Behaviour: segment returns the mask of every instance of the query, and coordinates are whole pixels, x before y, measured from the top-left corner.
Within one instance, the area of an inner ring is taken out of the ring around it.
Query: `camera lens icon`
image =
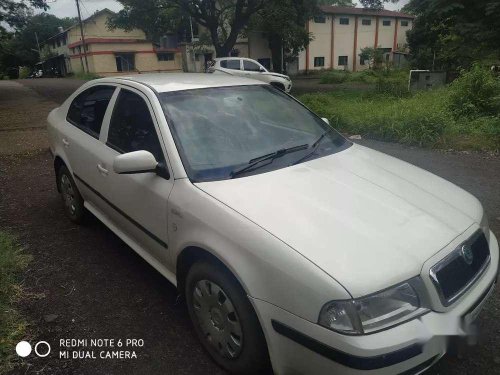
[[[48,342],[44,341],[40,341],[35,344],[34,351],[37,356],[43,358],[49,355],[51,351],[51,347]],[[19,356],[24,358],[30,355],[32,351],[32,348],[30,343],[26,341],[20,341],[16,346],[16,352]]]

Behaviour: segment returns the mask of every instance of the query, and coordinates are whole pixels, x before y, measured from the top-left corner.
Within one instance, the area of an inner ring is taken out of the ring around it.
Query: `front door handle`
[[[98,165],[97,163],[97,168],[101,174],[106,175],[108,175],[109,171],[105,168],[99,163]]]
[[[68,148],[70,144],[64,137],[62,140],[63,145],[67,148]]]

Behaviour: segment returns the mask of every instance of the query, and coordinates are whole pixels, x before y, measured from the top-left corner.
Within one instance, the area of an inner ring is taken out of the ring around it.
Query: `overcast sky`
[[[121,4],[114,0],[80,0],[81,5],[82,17],[87,18],[97,10],[101,10],[105,8],[115,11],[121,9]],[[48,0],[50,8],[47,12],[60,17],[73,17],[77,16],[75,0]],[[389,3],[385,5],[386,9],[397,10],[403,7],[409,0],[401,0],[395,4]]]

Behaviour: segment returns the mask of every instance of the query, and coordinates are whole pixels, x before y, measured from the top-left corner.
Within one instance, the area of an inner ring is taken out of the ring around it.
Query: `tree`
[[[5,23],[11,27],[17,29],[25,25],[29,15],[32,8],[37,8],[47,10],[48,6],[45,0],[0,0],[0,23]]]
[[[498,20],[500,16],[500,3],[495,0],[477,0],[473,2],[466,0],[412,0],[404,7],[405,11],[417,16],[412,30],[408,32],[408,39],[413,65],[420,68],[451,69],[467,68],[472,65],[474,61],[483,61],[487,63],[494,63],[500,61],[500,24]]]
[[[359,55],[362,61],[363,60],[368,61],[370,69],[375,67],[375,68],[380,66],[383,62],[383,51],[379,48],[370,47],[366,47],[361,49],[361,53]]]
[[[384,7],[384,3],[389,3],[387,2],[396,3],[399,1],[397,0],[359,0],[359,1],[364,8],[377,9],[383,9]]]
[[[71,18],[59,18],[53,15],[45,13],[42,13],[37,15],[28,17],[20,28],[6,38],[1,42],[0,64],[4,69],[8,67],[27,66],[31,66],[39,61],[38,47],[35,34],[37,34],[40,43],[43,47],[43,42],[53,35],[58,33],[58,27],[66,28],[76,23],[76,20]]]
[[[316,0],[270,0],[262,10],[253,17],[249,29],[261,32],[267,40],[272,54],[273,67],[275,71],[281,71],[282,63],[282,54],[283,52],[284,62],[291,62],[305,46],[307,46],[311,39],[311,35],[307,32],[305,25],[308,19],[314,15],[319,13]]]
[[[125,6],[121,19],[147,32],[152,36],[157,34],[157,30],[173,32],[175,19],[185,19],[191,17],[193,21],[207,29],[218,57],[228,56],[235,44],[238,37],[248,24],[252,15],[253,15],[264,7],[266,0],[141,0],[117,0]],[[124,26],[119,24],[120,18],[110,20],[110,27]],[[143,12],[143,8],[149,11]]]

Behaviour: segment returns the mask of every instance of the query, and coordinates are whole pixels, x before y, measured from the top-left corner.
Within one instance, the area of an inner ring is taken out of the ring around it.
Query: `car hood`
[[[479,222],[482,215],[482,207],[476,198],[450,182],[405,162],[359,145],[355,145],[342,152],[271,172],[236,179],[196,184],[199,188],[244,216],[290,246],[338,281],[355,297],[377,291],[420,274],[423,263],[471,226],[475,222]]]
[[[268,72],[266,73],[261,73],[264,75],[272,76],[282,78],[288,80],[289,80],[289,77],[286,75],[281,74],[272,72]]]

